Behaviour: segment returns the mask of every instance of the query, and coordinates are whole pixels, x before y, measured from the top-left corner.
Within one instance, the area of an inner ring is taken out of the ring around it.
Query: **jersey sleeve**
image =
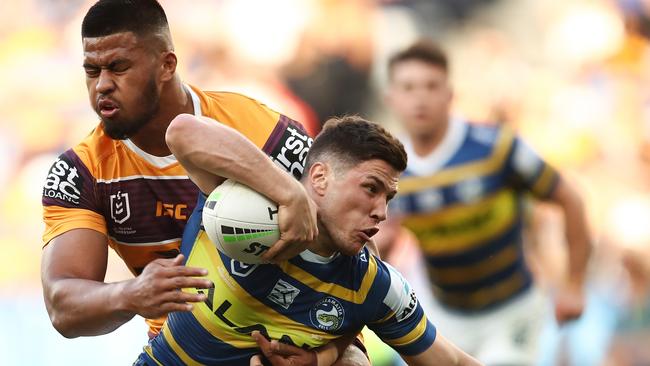
[[[313,142],[313,140],[299,123],[281,114],[277,123],[263,147],[263,151],[269,155],[277,165],[293,175],[296,179],[300,179],[304,171],[308,152]]]
[[[45,225],[45,231],[43,235],[43,244],[47,245],[51,239],[72,229],[85,228],[91,229],[107,234],[105,220],[97,204],[94,187],[94,179],[88,168],[72,148],[58,157],[49,170],[42,192],[43,218]]]
[[[307,155],[313,140],[300,123],[288,117],[273,110],[256,100],[237,93],[221,92],[207,92],[207,96],[213,101],[207,106],[206,115],[237,130],[262,150],[280,167],[298,178],[302,176]]]
[[[518,189],[522,189],[528,191],[538,198],[543,199],[547,198],[554,190],[559,180],[559,175],[557,171],[540,157],[527,143],[517,136],[513,136],[512,145],[506,163],[506,172],[513,183]]]
[[[388,264],[377,260],[381,272],[378,277],[378,282],[374,285],[384,289],[385,294],[373,319],[368,323],[368,327],[376,333],[384,342],[403,355],[416,355],[428,349],[436,339],[436,327],[428,321],[413,289],[400,273]]]

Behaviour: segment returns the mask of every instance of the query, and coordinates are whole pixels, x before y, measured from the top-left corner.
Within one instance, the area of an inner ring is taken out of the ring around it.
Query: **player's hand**
[[[555,315],[557,323],[561,325],[569,321],[579,318],[583,312],[585,304],[585,296],[582,284],[574,283],[568,283],[561,287],[555,296]]]
[[[275,340],[269,341],[258,331],[254,331],[251,336],[254,338],[261,350],[266,360],[273,366],[318,366],[318,362],[316,352],[309,350],[305,350],[301,348],[282,343]],[[250,361],[250,366],[264,366],[262,355],[254,355]]]
[[[187,267],[183,265],[184,255],[180,254],[173,259],[157,259],[147,264],[142,273],[134,279],[125,283],[124,296],[127,308],[146,318],[157,318],[174,311],[191,311],[193,307],[192,303],[206,301],[206,294],[194,294],[181,291],[182,288],[195,288],[204,289],[213,287],[213,283],[209,280],[202,277],[207,275],[207,269]]]
[[[293,191],[289,200],[285,203],[279,202],[278,220],[280,233],[280,238],[262,257],[264,260],[275,263],[292,258],[301,252],[306,249],[307,245],[316,238],[318,234],[317,221],[317,209],[316,205],[299,182],[295,180],[295,184],[292,187]]]

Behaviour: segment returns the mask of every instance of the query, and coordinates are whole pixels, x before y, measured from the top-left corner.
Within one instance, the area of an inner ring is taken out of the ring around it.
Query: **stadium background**
[[[421,36],[430,36],[442,43],[451,54],[456,111],[477,121],[512,124],[535,148],[579,186],[586,201],[597,250],[590,270],[588,311],[580,322],[558,330],[549,316],[540,364],[606,365],[650,365],[650,139],[650,2],[643,0],[354,0],[161,0],[167,12],[180,62],[179,72],[185,81],[207,89],[242,91],[315,128],[319,120],[340,113],[360,113],[399,131],[393,119],[382,105],[381,89],[385,84],[386,56]],[[138,317],[108,336],[66,340],[51,327],[43,304],[39,275],[42,230],[40,194],[46,171],[57,155],[79,141],[98,121],[88,104],[84,83],[80,29],[81,18],[92,2],[81,0],[1,0],[0,9],[0,254],[0,365],[131,364],[146,341],[146,324]],[[541,285],[550,292],[562,273],[564,253],[557,211],[541,206],[532,212],[531,251],[539,254],[533,262]],[[115,255],[110,259],[108,280],[117,280],[130,276]],[[389,365],[384,351],[373,347],[372,356],[378,365]]]

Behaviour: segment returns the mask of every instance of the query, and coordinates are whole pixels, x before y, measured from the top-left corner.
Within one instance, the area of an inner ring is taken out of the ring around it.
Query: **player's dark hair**
[[[100,0],[91,7],[86,14],[83,20],[81,30],[82,38],[100,37],[122,32],[132,32],[137,36],[146,36],[158,33],[162,31],[169,32],[169,28],[167,18],[163,9],[159,3],[155,0]]]
[[[440,68],[446,72],[449,72],[449,67],[447,55],[439,45],[428,39],[423,39],[416,42],[407,48],[393,55],[390,59],[388,65],[388,71],[391,76],[395,65],[406,61],[415,60],[424,62]]]
[[[325,156],[333,157],[339,162],[351,167],[369,160],[378,159],[385,161],[400,173],[406,169],[407,155],[402,143],[381,126],[357,116],[345,116],[329,119],[323,126],[322,131],[318,134],[310,148],[306,164],[306,172],[316,162],[321,161]]]

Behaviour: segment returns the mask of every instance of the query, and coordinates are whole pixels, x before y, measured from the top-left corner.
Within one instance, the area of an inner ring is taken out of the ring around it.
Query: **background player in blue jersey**
[[[219,252],[201,228],[202,207],[206,197],[202,195],[184,234],[181,250],[187,257],[186,265],[207,268],[215,290],[185,289],[189,293],[204,292],[208,299],[190,312],[171,313],[161,332],[145,349],[136,363],[140,365],[165,364],[248,365],[250,357],[258,351],[252,332],[257,331],[272,339],[308,348],[319,347],[333,340],[356,334],[366,325],[386,343],[393,346],[410,365],[475,365],[479,363],[446,340],[427,319],[413,290],[398,272],[370,253],[365,245],[377,233],[379,223],[386,219],[388,201],[396,194],[399,175],[406,168],[406,155],[402,144],[381,127],[357,117],[329,120],[312,144],[301,182],[317,206],[319,233],[304,252],[295,257],[277,264],[248,265],[238,262]],[[172,150],[182,161],[193,149],[172,143]],[[336,358],[318,359],[318,365],[330,365]],[[200,183],[206,176],[192,176]]]
[[[452,98],[447,57],[436,44],[421,41],[394,55],[388,64],[389,86],[386,99],[407,134],[403,140],[409,159],[409,164],[401,179],[400,194],[392,206],[395,218],[414,233],[423,254],[434,299],[426,312],[454,343],[487,364],[530,364],[534,362],[539,330],[542,320],[543,300],[532,282],[532,276],[524,260],[522,230],[524,219],[524,205],[528,195],[557,204],[563,210],[568,249],[568,278],[554,296],[556,317],[559,324],[580,316],[584,306],[583,284],[590,251],[590,241],[581,199],[572,186],[507,127],[478,125],[450,116]],[[384,237],[379,247],[391,241]]]

